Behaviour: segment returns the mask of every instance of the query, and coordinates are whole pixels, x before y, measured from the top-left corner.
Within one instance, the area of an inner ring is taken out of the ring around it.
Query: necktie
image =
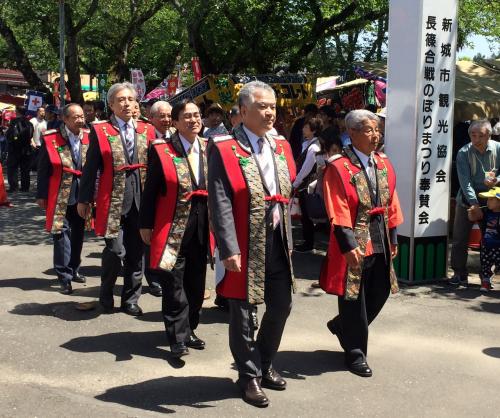
[[[196,180],[198,182],[199,161],[199,157],[194,151],[194,142],[189,149],[188,152],[188,156],[187,154],[189,164]]]
[[[134,136],[132,126],[131,128],[128,123],[123,125],[124,134],[127,151],[128,155],[131,160],[133,159],[134,149]]]
[[[78,137],[74,138],[73,147],[73,151],[75,160],[77,167],[80,163],[80,141]]]
[[[368,161],[367,172],[368,177],[370,181],[371,185],[374,191],[376,188],[376,180],[374,163],[372,157],[370,157]]]
[[[266,157],[266,145],[264,138],[260,137],[258,141],[259,152],[256,154],[259,165],[267,188],[270,194],[273,195],[277,193],[275,179],[274,166],[273,162],[271,158]],[[273,225],[274,230],[278,225],[280,221],[280,215],[279,208],[277,203],[275,203],[272,209]]]

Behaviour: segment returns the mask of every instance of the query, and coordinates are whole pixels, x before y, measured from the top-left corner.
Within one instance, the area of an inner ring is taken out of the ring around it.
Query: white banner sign
[[[146,87],[144,77],[141,69],[132,69],[131,72],[131,81],[135,88],[137,92],[137,100],[140,101],[144,96],[146,92]]]

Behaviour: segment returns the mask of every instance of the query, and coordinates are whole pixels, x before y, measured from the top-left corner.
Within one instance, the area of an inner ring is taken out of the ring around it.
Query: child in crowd
[[[492,289],[493,265],[496,268],[500,267],[500,187],[494,187],[487,192],[479,193],[480,198],[487,198],[487,209],[483,221],[483,237],[481,243],[480,255],[481,271],[480,275],[481,279],[481,286],[480,291],[487,292]]]

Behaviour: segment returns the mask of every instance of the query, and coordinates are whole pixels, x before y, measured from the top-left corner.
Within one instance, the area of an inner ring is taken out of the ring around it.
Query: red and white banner
[[[167,92],[168,96],[172,96],[175,95],[178,87],[178,77],[176,76],[170,76],[169,80],[168,78]]]
[[[194,80],[195,82],[201,80],[202,76],[201,67],[199,61],[199,57],[192,57],[192,62],[191,60],[192,66],[192,68],[194,76]]]
[[[131,81],[135,88],[137,92],[137,101],[141,101],[144,96],[146,92],[146,87],[144,78],[143,73],[141,69],[131,69]]]

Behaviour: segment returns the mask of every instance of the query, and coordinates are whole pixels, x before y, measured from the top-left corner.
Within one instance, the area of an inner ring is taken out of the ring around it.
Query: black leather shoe
[[[219,295],[216,295],[216,297],[214,301],[214,304],[220,308],[226,310],[230,309],[229,308],[227,299]]]
[[[276,370],[271,367],[267,372],[264,372],[261,381],[261,385],[262,387],[274,390],[285,390],[287,385],[285,380]]]
[[[78,283],[86,283],[86,277],[77,273],[74,277],[73,275],[72,281]]]
[[[342,341],[342,335],[339,328],[338,329],[337,322],[334,320],[336,319],[333,319],[327,322],[327,326],[329,330],[332,334],[337,336],[338,339],[341,346],[344,350],[345,352],[345,347]]]
[[[64,295],[69,295],[73,293],[71,282],[61,282],[60,284],[60,288],[59,292]]]
[[[254,330],[257,330],[259,327],[259,323],[257,313],[257,308],[255,307],[253,308],[250,314]]]
[[[177,342],[179,343],[175,343],[170,346],[171,354],[174,357],[179,358],[181,357],[189,354],[189,350],[184,342]]]
[[[364,377],[371,377],[372,375],[372,371],[368,364],[365,362],[361,362],[363,363],[348,364],[347,366],[350,372],[359,376]]]
[[[201,350],[205,348],[205,342],[199,338],[192,332],[185,344],[187,347],[199,350]]]
[[[139,305],[132,303],[133,304],[128,304],[122,305],[120,309],[125,313],[132,316],[142,316],[143,312]]]
[[[242,399],[251,405],[258,407],[267,407],[269,404],[269,400],[264,392],[261,387],[257,378],[252,378],[247,381],[239,380],[238,385],[242,392]]]
[[[160,285],[156,284],[150,284],[149,286],[149,290],[150,294],[156,297],[161,297],[162,295],[162,289]]]

